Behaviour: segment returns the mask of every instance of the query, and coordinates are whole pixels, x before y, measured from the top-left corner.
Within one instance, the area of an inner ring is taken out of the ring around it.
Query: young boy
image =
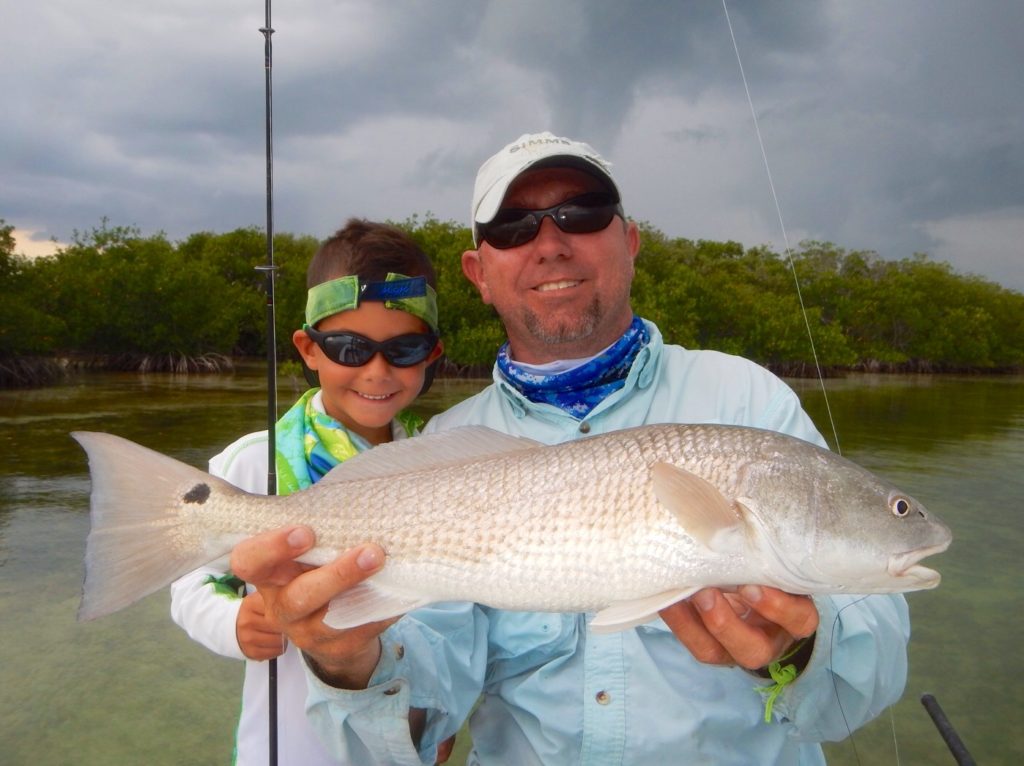
[[[428,258],[404,232],[388,225],[352,219],[320,247],[308,267],[306,325],[293,333],[293,342],[307,366],[319,376],[320,387],[308,390],[277,423],[275,444],[278,494],[286,494],[312,485],[337,463],[377,444],[414,435],[423,422],[405,409],[429,386],[432,365],[444,351],[438,336],[435,274]],[[171,586],[173,619],[197,642],[224,656],[247,660],[241,714],[236,736],[235,763],[245,766],[268,763],[268,668],[262,661],[278,656],[278,761],[282,766],[334,764],[305,718],[306,684],[300,651],[285,642],[264,613],[262,596],[255,590],[240,598],[235,588],[242,584],[228,573],[207,567],[186,575]],[[267,492],[267,431],[244,435],[210,460],[210,471],[250,492]]]

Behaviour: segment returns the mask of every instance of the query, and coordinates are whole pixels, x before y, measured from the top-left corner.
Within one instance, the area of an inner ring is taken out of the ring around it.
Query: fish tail
[[[115,612],[166,586],[183,575],[227,553],[231,545],[222,544],[223,550],[213,549],[199,521],[197,511],[215,493],[240,493],[230,484],[184,463],[117,436],[93,432],[73,432],[73,436],[87,452],[92,484],[90,503],[90,529],[86,546],[86,571],[78,617],[80,621],[91,620]]]

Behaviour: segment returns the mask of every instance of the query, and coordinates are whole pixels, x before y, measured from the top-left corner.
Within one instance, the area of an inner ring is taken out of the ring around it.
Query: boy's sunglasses
[[[397,336],[378,342],[359,334],[350,332],[322,332],[306,327],[305,332],[321,349],[327,358],[336,363],[349,367],[358,367],[366,365],[379,351],[390,365],[401,368],[410,367],[425,361],[438,343],[438,337],[432,333],[407,334]]]
[[[607,227],[616,215],[623,216],[623,208],[614,195],[602,192],[593,192],[574,197],[550,208],[536,210],[508,208],[499,210],[490,223],[476,223],[477,242],[487,241],[493,248],[506,249],[517,247],[530,241],[537,236],[544,218],[549,216],[561,231],[572,234],[595,233]]]

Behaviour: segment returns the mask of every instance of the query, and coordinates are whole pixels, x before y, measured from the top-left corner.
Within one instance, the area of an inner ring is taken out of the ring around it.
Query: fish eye
[[[895,496],[890,499],[890,508],[892,512],[896,517],[901,518],[906,517],[910,512],[911,508],[911,504],[906,498],[899,496]]]

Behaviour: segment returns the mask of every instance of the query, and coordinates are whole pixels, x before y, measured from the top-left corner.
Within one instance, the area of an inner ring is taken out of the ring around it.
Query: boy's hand
[[[258,591],[254,591],[243,598],[236,622],[236,637],[240,648],[246,657],[253,660],[268,660],[279,656],[284,652],[286,644],[285,639],[275,622],[267,616],[262,594]]]
[[[263,598],[266,615],[288,639],[303,651],[312,669],[322,681],[338,688],[356,689],[365,688],[377,664],[380,654],[379,634],[398,618],[346,630],[334,630],[322,622],[329,601],[377,572],[384,564],[385,555],[381,547],[370,544],[347,550],[331,563],[315,568],[300,564],[293,560],[312,548],[316,539],[311,529],[299,526],[284,528],[261,534],[243,541],[231,553],[231,570],[239,577],[255,586]]]
[[[812,600],[806,596],[789,594],[774,588],[758,586],[742,586],[735,594],[722,592],[714,587],[701,590],[690,598],[661,610],[660,615],[679,640],[687,647],[697,660],[708,664],[737,665],[752,670],[764,667],[785,653],[798,640],[812,635],[818,627],[818,611]]]

